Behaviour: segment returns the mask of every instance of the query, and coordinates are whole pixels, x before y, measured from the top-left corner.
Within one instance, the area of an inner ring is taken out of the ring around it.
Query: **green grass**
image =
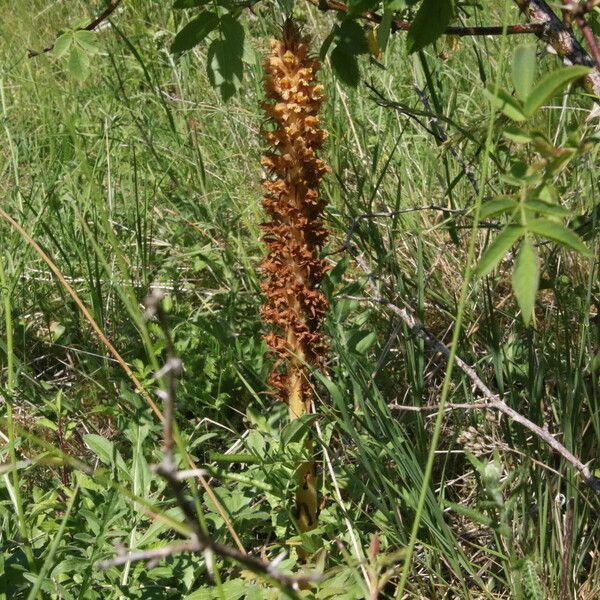
[[[0,12],[0,204],[53,261],[113,345],[152,396],[158,385],[152,376],[164,359],[165,343],[156,324],[144,320],[142,301],[153,285],[165,288],[171,333],[185,368],[178,394],[178,423],[185,446],[198,466],[210,470],[210,484],[245,549],[272,559],[287,549],[282,567],[298,571],[297,546],[302,540],[324,577],[308,598],[368,598],[376,581],[382,598],[396,598],[416,513],[419,519],[403,594],[411,598],[596,598],[599,592],[597,498],[543,442],[503,417],[478,411],[451,411],[441,420],[429,485],[422,486],[436,418],[430,413],[390,411],[389,404],[439,404],[446,366],[386,308],[371,301],[365,275],[342,245],[354,220],[352,243],[380,282],[385,296],[401,307],[409,305],[427,328],[449,345],[458,319],[463,321],[453,347],[510,406],[551,431],[584,463],[596,470],[600,436],[600,389],[591,363],[600,347],[598,263],[548,244],[542,246],[542,288],[536,306],[537,328],[524,328],[510,286],[510,258],[486,279],[464,280],[476,193],[451,150],[471,165],[484,201],[509,189],[501,177],[516,150],[499,135],[506,119],[495,115],[486,159],[486,130],[491,118],[482,78],[511,90],[507,65],[519,40],[462,39],[443,61],[433,49],[408,58],[401,38],[394,39],[380,66],[364,57],[362,75],[388,98],[423,111],[414,87],[423,88],[450,140],[439,144],[422,124],[389,107],[378,106],[368,88],[346,89],[324,65],[321,76],[328,94],[322,122],[330,133],[325,156],[333,170],[323,187],[331,236],[326,252],[332,268],[324,289],[330,298],[328,372],[318,386],[322,508],[319,531],[300,541],[292,525],[293,469],[305,447],[281,405],[274,404],[265,384],[269,363],[261,337],[259,275],[261,206],[261,60],[276,29],[274,12],[263,8],[247,23],[256,61],[248,66],[242,92],[225,105],[206,77],[204,46],[175,61],[167,47],[185,19],[165,4],[131,0],[99,34],[100,49],[85,83],[74,82],[63,63],[49,55],[27,60],[26,49],[46,47],[62,28],[96,13],[86,2],[6,1]],[[282,593],[227,561],[217,560],[217,578],[210,580],[203,555],[176,555],[156,565],[137,564],[100,571],[96,564],[114,556],[118,543],[135,550],[156,548],[180,538],[182,514],[148,465],[161,461],[161,427],[143,396],[91,328],[76,302],[27,240],[5,221],[1,223],[0,409],[0,597],[107,598],[277,598]],[[561,204],[584,221],[598,205],[598,146],[594,143],[553,182]],[[563,145],[572,126],[591,136],[596,122],[585,122],[591,101],[576,92],[547,105],[530,123]],[[209,532],[221,542],[234,543],[215,502],[197,490]],[[444,396],[452,404],[478,401],[467,380],[455,367]],[[328,32],[329,17],[300,5],[299,12],[317,48]],[[581,228],[588,247],[598,256],[597,220]],[[477,256],[496,231],[484,225],[473,240]],[[538,63],[539,74],[558,67],[555,57],[545,55]],[[461,212],[397,211],[435,205]],[[396,211],[395,216],[358,217]]]

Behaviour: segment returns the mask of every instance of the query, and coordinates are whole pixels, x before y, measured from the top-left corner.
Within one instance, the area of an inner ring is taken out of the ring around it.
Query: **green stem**
[[[15,446],[15,434],[12,403],[15,386],[13,331],[12,325],[10,296],[4,264],[3,255],[0,259],[0,287],[2,294],[6,335],[7,371],[6,399],[8,446],[9,459],[12,467],[10,476],[5,474],[5,480],[11,496],[17,517],[18,526],[25,554],[31,573],[37,573],[37,568],[30,541],[30,535],[25,517],[20,489],[19,471],[17,465]]]

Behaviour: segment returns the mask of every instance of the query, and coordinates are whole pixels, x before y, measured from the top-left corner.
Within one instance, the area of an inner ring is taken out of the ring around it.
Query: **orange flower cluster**
[[[271,220],[263,226],[263,239],[269,252],[262,265],[263,280],[262,287],[266,300],[262,313],[263,318],[274,330],[266,336],[266,341],[278,358],[270,379],[272,385],[289,405],[291,418],[296,418],[307,411],[310,400],[309,384],[304,364],[319,368],[323,362],[324,342],[320,330],[328,301],[317,288],[327,270],[325,264],[318,255],[327,236],[321,218],[325,203],[319,198],[317,188],[328,168],[316,155],[327,135],[319,126],[318,112],[323,99],[323,87],[316,83],[315,77],[320,65],[318,60],[310,57],[307,39],[302,37],[294,23],[289,19],[284,26],[282,40],[271,40],[271,53],[265,63],[265,84],[268,101],[263,108],[276,128],[264,134],[270,148],[262,161],[268,175],[263,182],[264,194],[263,205]]]

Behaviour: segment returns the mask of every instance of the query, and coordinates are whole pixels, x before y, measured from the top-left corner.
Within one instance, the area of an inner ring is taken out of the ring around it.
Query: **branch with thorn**
[[[573,2],[569,0],[562,0],[564,7],[563,11],[568,24],[571,19],[574,19],[588,45],[597,67],[600,68],[600,49],[591,27],[587,22],[585,17],[588,12],[592,11],[597,3],[596,1],[588,2]]]
[[[444,33],[447,35],[452,35],[460,37],[473,36],[498,36],[504,34],[513,35],[539,33],[543,29],[543,25],[533,24],[517,24],[513,25],[508,25],[505,30],[504,26],[450,26],[445,29]],[[343,13],[348,13],[348,5],[337,0],[306,0],[324,12],[331,11]],[[396,19],[391,20],[391,32],[409,31],[412,27],[412,23],[408,21]],[[365,11],[359,17],[365,20],[377,24],[381,23],[383,19],[381,15],[373,11]]]
[[[536,34],[540,39],[553,48],[560,58],[567,64],[577,64],[595,68],[582,79],[584,88],[600,98],[600,68],[596,62],[586,51],[576,38],[570,28],[563,23],[544,0],[513,0],[530,23],[542,25],[542,29]]]
[[[190,531],[190,539],[161,548],[144,551],[132,552],[122,549],[115,558],[101,562],[99,566],[104,569],[137,561],[145,561],[152,565],[169,556],[186,552],[201,553],[205,555],[207,568],[210,568],[212,557],[216,556],[231,559],[250,571],[270,579],[293,596],[297,597],[295,592],[317,581],[319,577],[315,574],[289,575],[280,571],[277,567],[286,556],[285,551],[269,563],[259,558],[241,552],[233,547],[215,541],[201,528],[199,517],[193,504],[188,501],[186,478],[197,475],[196,471],[178,471],[174,455],[174,431],[177,381],[182,372],[182,364],[176,352],[165,313],[162,307],[163,292],[155,288],[145,301],[147,318],[156,318],[165,338],[167,358],[164,366],[155,376],[164,381],[164,388],[158,394],[164,404],[163,437],[163,459],[153,470],[165,480],[168,489],[183,513],[185,521]]]

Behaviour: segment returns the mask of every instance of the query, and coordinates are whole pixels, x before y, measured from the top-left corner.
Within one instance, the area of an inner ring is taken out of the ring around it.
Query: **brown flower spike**
[[[264,337],[277,359],[269,380],[280,398],[288,403],[291,418],[295,419],[311,409],[311,388],[306,367],[322,368],[325,347],[321,327],[328,303],[318,287],[326,271],[325,262],[318,257],[327,235],[321,219],[325,203],[318,196],[318,186],[329,167],[316,155],[327,135],[319,126],[318,112],[323,99],[323,87],[314,80],[321,64],[309,55],[308,40],[301,36],[296,25],[289,18],[284,25],[282,40],[271,40],[271,53],[265,63],[265,84],[268,101],[263,108],[276,128],[264,134],[270,148],[262,160],[268,175],[263,182],[264,193],[263,206],[271,221],[263,225],[263,239],[268,252],[262,266],[263,279],[262,288],[266,298],[262,311],[263,318],[273,329]],[[303,532],[316,526],[317,508],[314,462],[300,465],[298,471],[299,485],[296,510],[297,524]]]

